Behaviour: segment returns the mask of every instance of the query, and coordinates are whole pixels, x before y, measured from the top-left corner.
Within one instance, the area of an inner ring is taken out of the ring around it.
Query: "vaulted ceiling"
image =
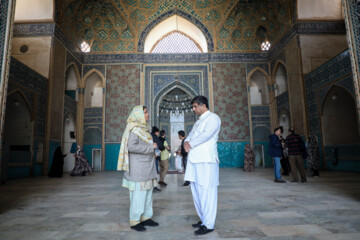
[[[93,53],[137,53],[138,42],[142,40],[142,33],[149,25],[154,26],[158,21],[162,21],[165,14],[175,10],[184,13],[182,17],[187,16],[189,21],[198,22],[204,26],[203,31],[207,31],[213,39],[215,52],[239,52],[260,51],[260,44],[265,38],[267,33],[269,39],[273,42],[278,41],[291,25],[291,0],[64,0],[60,7],[61,11],[59,21],[66,35],[78,46],[84,39],[91,43]]]

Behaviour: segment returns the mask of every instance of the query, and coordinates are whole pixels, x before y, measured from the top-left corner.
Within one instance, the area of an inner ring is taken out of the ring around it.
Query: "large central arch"
[[[149,34],[158,24],[174,15],[177,15],[181,17],[195,25],[203,34],[205,37],[207,44],[207,50],[209,51],[213,51],[214,47],[213,40],[211,35],[207,29],[199,20],[195,19],[190,15],[182,11],[178,10],[172,10],[168,12],[163,14],[150,23],[143,31],[140,36],[138,44],[138,52],[144,52],[145,46],[145,41],[147,38]]]

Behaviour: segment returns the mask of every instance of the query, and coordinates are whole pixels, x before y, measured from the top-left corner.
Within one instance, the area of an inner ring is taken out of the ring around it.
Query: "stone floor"
[[[61,179],[50,179],[43,177],[10,181],[0,187],[0,239],[5,240],[82,239],[86,240],[99,239],[129,239],[234,239],[283,240],[287,239],[348,240],[360,239],[360,175],[355,173],[331,172],[322,172],[320,177],[309,179],[307,184],[288,182],[284,184],[273,182],[272,169],[260,169],[254,173],[245,173],[240,169],[220,169],[220,179],[218,212],[215,231],[204,236],[196,237],[190,224],[198,222],[189,187],[182,187],[183,175],[172,174],[166,177],[168,185],[162,192],[154,193],[154,220],[160,222],[160,227],[153,228],[147,227],[147,232],[139,233],[131,230],[128,224],[128,212],[129,200],[127,190],[121,187],[122,174],[115,172],[104,172],[84,177],[65,177]]]

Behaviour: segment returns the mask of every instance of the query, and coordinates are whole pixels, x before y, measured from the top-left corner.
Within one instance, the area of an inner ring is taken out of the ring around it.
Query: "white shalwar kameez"
[[[185,141],[190,143],[191,149],[188,154],[188,158],[185,176],[185,180],[191,182],[191,189],[195,207],[202,224],[206,226],[209,229],[214,229],[217,210],[217,188],[219,184],[219,162],[217,148],[217,143],[221,122],[220,118],[215,114],[209,111],[207,111],[200,116],[198,121],[194,125],[194,127]]]

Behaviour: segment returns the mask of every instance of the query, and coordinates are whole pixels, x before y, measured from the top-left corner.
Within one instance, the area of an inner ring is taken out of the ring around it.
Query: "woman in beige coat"
[[[123,187],[129,188],[130,198],[130,222],[131,228],[137,231],[146,231],[145,226],[158,226],[159,224],[151,219],[153,214],[152,203],[152,191],[155,186],[157,186],[157,174],[155,166],[155,158],[154,151],[157,147],[156,143],[153,143],[152,138],[149,132],[147,123],[149,115],[145,106],[140,105],[134,108],[127,120],[127,125],[123,135],[119,154],[117,170],[119,171],[124,170]]]

